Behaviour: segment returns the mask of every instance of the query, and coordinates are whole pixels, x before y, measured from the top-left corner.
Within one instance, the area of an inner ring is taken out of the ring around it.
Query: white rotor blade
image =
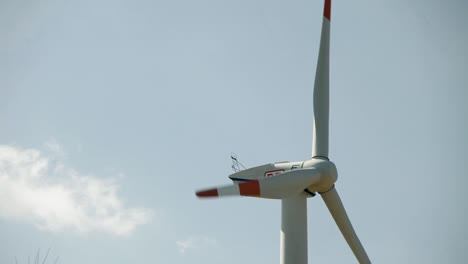
[[[356,257],[361,264],[366,264],[371,263],[358,237],[357,236],[349,219],[339,196],[334,186],[332,189],[324,193],[320,193],[324,201],[335,221],[340,230],[347,242]]]
[[[303,191],[307,187],[320,181],[320,174],[316,168],[308,168],[306,169],[299,169],[283,173],[266,179],[254,180],[246,182],[213,188],[196,192],[196,196],[203,198],[209,197],[232,196],[249,196],[266,198],[279,199],[285,198],[294,195],[298,194]]]
[[[316,71],[313,100],[314,112],[313,138],[312,153],[312,157],[323,157],[328,158],[328,147],[329,125],[329,61],[330,39],[330,29],[331,7],[331,0],[325,0],[320,46]]]

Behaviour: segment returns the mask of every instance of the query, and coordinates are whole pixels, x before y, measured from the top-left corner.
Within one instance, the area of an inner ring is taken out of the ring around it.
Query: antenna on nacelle
[[[243,164],[238,161],[237,156],[236,154],[232,152],[231,155],[232,164],[231,168],[232,168],[234,172],[238,172],[246,169],[246,168]]]

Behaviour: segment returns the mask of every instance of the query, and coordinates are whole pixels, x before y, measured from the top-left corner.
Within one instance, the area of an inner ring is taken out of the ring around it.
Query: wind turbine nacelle
[[[228,176],[234,183],[239,183],[248,181],[255,180],[263,179],[275,176],[291,170],[303,168],[304,161],[296,162],[290,162],[284,161],[286,162],[281,162],[271,163],[254,167],[237,172]]]
[[[307,161],[289,162],[281,162],[271,163],[243,170],[230,175],[228,176],[235,184],[239,184],[245,182],[261,180],[276,176],[292,170],[307,170],[313,168],[320,172],[320,181],[305,188],[304,191],[311,196],[314,196],[313,192],[325,192],[332,188],[337,178],[337,172],[335,164],[330,161],[318,158],[313,158]]]

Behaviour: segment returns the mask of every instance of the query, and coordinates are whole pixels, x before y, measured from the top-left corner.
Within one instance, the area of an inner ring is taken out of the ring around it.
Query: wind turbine
[[[335,164],[329,160],[328,150],[329,122],[329,60],[330,34],[331,0],[325,0],[320,46],[315,80],[313,104],[314,110],[313,140],[312,147],[312,158],[308,160],[295,162],[280,162],[267,164],[239,171],[229,176],[234,184],[199,191],[195,194],[201,198],[228,196],[246,196],[275,199],[281,199],[281,250],[280,254],[281,264],[307,264],[307,198],[315,196],[316,191],[320,194],[340,230],[360,264],[371,263],[350,222],[334,184],[337,179],[337,170]]]

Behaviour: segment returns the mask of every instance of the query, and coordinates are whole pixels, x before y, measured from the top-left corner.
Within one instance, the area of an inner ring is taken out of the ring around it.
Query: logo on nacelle
[[[275,169],[277,170],[273,170],[265,172],[265,175],[264,173],[265,178],[268,178],[282,173],[286,170],[282,169]]]

